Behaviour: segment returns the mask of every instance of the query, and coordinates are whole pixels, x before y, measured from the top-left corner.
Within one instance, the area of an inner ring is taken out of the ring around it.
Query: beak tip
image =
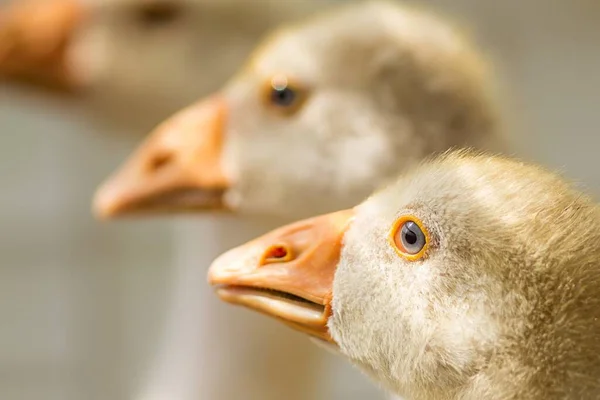
[[[112,191],[108,190],[103,186],[95,193],[92,204],[92,212],[96,219],[101,220],[108,220],[114,218],[118,213],[118,205],[116,200],[116,196],[113,195]]]
[[[99,208],[92,208],[92,213],[97,220],[101,221],[105,221],[113,219],[114,215],[114,214],[109,211]]]
[[[215,286],[219,284],[218,273],[217,271],[218,265],[216,265],[216,259],[210,266],[207,273],[207,281],[210,286]]]
[[[245,266],[245,260],[250,260],[250,255],[247,250],[247,246],[242,246],[230,250],[217,257],[210,265],[207,274],[207,280],[210,286],[214,286],[227,285],[236,282],[243,270],[248,271],[248,266]],[[249,265],[251,265],[250,270],[254,270],[255,269],[253,261]]]

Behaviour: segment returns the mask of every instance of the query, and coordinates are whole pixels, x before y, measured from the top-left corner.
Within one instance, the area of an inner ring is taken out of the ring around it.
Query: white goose
[[[254,309],[274,317],[331,345],[383,386],[412,400],[452,399],[593,399],[600,395],[600,207],[560,178],[540,168],[509,159],[467,152],[455,152],[414,169],[355,208],[299,222],[275,231],[227,253],[214,262],[208,276],[222,300]]]

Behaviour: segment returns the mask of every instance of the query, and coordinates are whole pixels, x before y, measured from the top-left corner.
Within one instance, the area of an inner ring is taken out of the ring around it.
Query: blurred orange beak
[[[85,11],[83,6],[78,0],[22,0],[11,4],[0,11],[0,80],[32,84],[57,91],[68,92],[76,90],[78,85],[74,76],[68,65],[67,56],[68,46],[75,32],[84,18]]]
[[[223,195],[229,184],[221,166],[221,157],[224,126],[227,112],[225,100],[219,96],[214,96],[178,113],[158,127],[117,173],[106,182],[97,192],[94,202],[95,213],[102,218],[113,218],[138,213],[199,210],[215,210],[224,209]]]
[[[328,331],[327,322],[331,312],[332,288],[334,275],[338,264],[344,235],[354,216],[354,210],[350,209],[298,222],[281,228],[226,253],[213,262],[208,274],[210,284],[216,287],[217,293],[222,300],[247,307],[278,319],[295,329],[329,342],[334,343]]]

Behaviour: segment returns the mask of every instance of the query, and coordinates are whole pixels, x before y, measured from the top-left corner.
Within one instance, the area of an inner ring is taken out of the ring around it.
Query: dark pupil
[[[411,228],[407,228],[407,230],[405,233],[405,240],[408,244],[413,245],[417,243],[418,238],[416,233],[408,229],[410,229]]]
[[[180,9],[177,5],[166,3],[151,3],[147,4],[139,10],[139,17],[142,22],[147,25],[160,25],[171,22],[178,17]]]
[[[296,95],[294,91],[288,87],[282,88],[273,88],[271,95],[272,100],[274,104],[281,106],[289,106],[293,104],[296,97]]]

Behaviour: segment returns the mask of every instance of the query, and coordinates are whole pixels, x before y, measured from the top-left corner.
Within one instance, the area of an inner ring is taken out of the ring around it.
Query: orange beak
[[[214,261],[209,271],[209,283],[216,287],[217,293],[222,300],[247,307],[278,319],[295,329],[329,342],[334,343],[328,331],[327,322],[331,312],[332,288],[334,276],[339,260],[344,235],[354,216],[354,210],[350,209],[294,223],[276,230],[224,254]]]
[[[78,89],[78,83],[68,65],[67,56],[68,46],[75,32],[84,18],[85,11],[83,6],[78,0],[22,0],[14,3],[5,9],[0,11],[0,80],[5,80],[36,85],[60,92],[70,92]]]
[[[94,202],[94,208],[97,215],[103,218],[112,218],[137,213],[197,210],[209,209],[213,210],[224,209],[222,197],[229,184],[221,165],[221,157],[224,126],[227,112],[225,100],[219,96],[214,96],[180,112],[159,126],[116,174],[112,177],[98,190]]]

